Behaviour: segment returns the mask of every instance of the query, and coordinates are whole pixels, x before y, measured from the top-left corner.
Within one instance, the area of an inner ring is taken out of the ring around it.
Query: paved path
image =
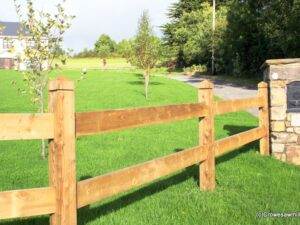
[[[199,83],[205,79],[207,79],[211,80],[214,84],[215,85],[214,90],[215,95],[223,99],[236,99],[254,97],[257,95],[257,88],[253,86],[249,85],[250,86],[243,86],[230,82],[222,80],[220,77],[202,76],[201,77],[201,78],[190,77],[182,75],[175,75],[170,78],[180,81],[181,81],[196,87],[200,84]],[[258,110],[256,109],[249,109],[247,111],[256,116],[258,115]]]

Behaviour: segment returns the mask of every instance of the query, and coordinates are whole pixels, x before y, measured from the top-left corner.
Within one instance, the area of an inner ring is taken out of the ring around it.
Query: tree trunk
[[[39,98],[40,107],[39,111],[40,113],[44,113],[44,98],[43,89],[42,91],[41,89]],[[41,141],[41,157],[44,161],[46,158],[46,142],[43,138]]]
[[[211,67],[212,65],[211,72],[213,76],[215,73],[215,45],[214,47],[215,43],[214,44],[215,40],[215,30],[216,22],[215,24],[216,16],[216,0],[213,0],[213,12],[212,29],[212,56],[211,61],[212,64]]]
[[[148,98],[148,93],[149,79],[149,71],[148,68],[145,72],[144,76],[144,80],[145,92],[145,96],[147,100]]]

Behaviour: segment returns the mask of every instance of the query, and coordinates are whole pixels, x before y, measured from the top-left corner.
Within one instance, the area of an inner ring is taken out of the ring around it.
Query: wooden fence
[[[213,190],[215,186],[215,158],[256,140],[260,140],[260,151],[262,155],[269,155],[269,138],[268,91],[266,83],[260,83],[257,97],[245,99],[213,102],[213,84],[208,81],[203,81],[199,88],[199,103],[132,109],[128,109],[75,113],[74,108],[74,82],[62,78],[49,82],[49,113],[41,114],[0,114],[0,140],[50,139],[49,158],[49,187],[0,192],[0,219],[5,219],[50,214],[50,225],[72,225],[77,224],[77,209],[155,180],[161,177],[193,165],[200,163],[200,189],[205,190]],[[188,119],[199,118],[199,146],[184,150],[179,152],[107,174],[77,182],[76,177],[76,164],[75,149],[76,137],[101,133],[148,125]],[[259,107],[259,127],[251,130],[216,141],[214,139],[214,116],[221,114],[242,110],[251,107]]]

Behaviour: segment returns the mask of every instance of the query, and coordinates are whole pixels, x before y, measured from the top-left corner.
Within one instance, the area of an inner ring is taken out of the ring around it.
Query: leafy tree
[[[219,73],[236,74],[234,75],[252,76],[260,74],[260,66],[266,59],[271,58],[300,57],[300,44],[299,40],[300,36],[300,0],[217,0],[217,10],[216,29],[214,37],[214,46],[216,58],[216,71]],[[177,66],[181,67],[196,64],[205,64],[210,67],[211,46],[212,42],[211,19],[211,0],[180,0],[172,5],[169,11],[170,22],[163,26],[164,35],[164,39],[168,46],[177,52]]]
[[[120,41],[117,46],[117,53],[122,57],[127,59],[127,61],[130,61],[131,56],[132,58],[133,53],[133,49],[134,41],[130,39],[125,39],[121,41]]]
[[[42,113],[45,111],[45,100],[44,95],[49,79],[49,75],[52,70],[53,59],[63,56],[58,54],[57,50],[62,43],[64,33],[71,27],[71,21],[74,17],[65,13],[65,0],[58,4],[56,8],[57,12],[52,14],[41,10],[36,10],[32,0],[27,0],[25,6],[24,12],[17,0],[14,0],[16,10],[23,28],[20,34],[20,38],[25,40],[28,44],[26,46],[24,58],[28,63],[27,70],[24,74],[24,80],[28,90],[24,90],[32,96],[32,102],[38,104],[39,112]],[[44,159],[46,156],[44,139],[42,142],[42,150],[41,154]],[[25,32],[27,35],[23,36]]]
[[[5,27],[1,24],[0,25],[0,35],[2,31]]]
[[[185,13],[189,13],[193,11],[195,11],[201,9],[201,4],[203,3],[207,3],[211,5],[212,5],[213,0],[180,0],[177,2],[173,3],[169,9],[168,16],[170,19],[175,20],[181,18]],[[223,6],[229,2],[231,1],[229,0],[218,0],[217,2],[218,6]]]
[[[105,66],[107,57],[111,56],[112,53],[115,52],[116,48],[116,44],[114,40],[112,40],[110,36],[105,34],[102,34],[96,42],[95,45],[95,50],[102,59],[103,61],[103,66]]]
[[[141,16],[139,21],[138,30],[134,43],[134,56],[131,61],[135,65],[139,68],[144,70],[144,76],[145,96],[148,100],[148,89],[150,78],[150,72],[152,68],[154,68],[157,62],[160,55],[160,43],[161,45],[160,39],[155,36],[152,28],[149,16],[147,11],[144,11]]]
[[[202,1],[204,2],[197,5],[196,9],[189,12],[185,12],[178,18],[165,26],[164,27],[165,40],[167,44],[177,51],[177,66],[181,67],[186,66],[190,66],[194,64],[199,64],[210,65],[211,61],[212,42],[213,35],[211,23],[212,21],[212,7],[208,2]],[[224,32],[227,24],[226,22],[227,8],[223,6],[219,6],[217,13],[217,18],[216,29],[214,37],[216,59],[218,59],[221,52],[218,47],[222,44]],[[220,67],[217,60],[215,68],[219,69]]]
[[[235,65],[238,60],[239,62],[240,73],[252,76],[260,72],[259,67],[267,58],[274,58],[297,57],[300,53],[300,46],[299,42],[300,32],[299,18],[300,12],[300,0],[288,0],[284,1],[280,0],[271,0],[261,1],[247,0],[243,1],[233,0],[229,6],[228,21],[228,27],[226,37],[227,46],[231,46],[225,49],[228,62],[226,64],[231,67],[229,71],[233,70]]]
[[[185,13],[189,13],[193,11],[195,11],[201,8],[201,4],[205,2],[210,2],[207,0],[180,0],[180,1],[173,3],[170,8],[168,13],[168,17],[173,20],[173,21],[181,18]]]
[[[92,57],[96,57],[98,56],[97,52],[93,49],[90,49],[84,48],[82,51],[74,55],[75,58],[85,58]]]

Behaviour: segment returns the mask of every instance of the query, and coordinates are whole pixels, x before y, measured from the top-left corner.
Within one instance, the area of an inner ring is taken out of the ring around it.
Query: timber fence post
[[[258,85],[258,97],[261,97],[263,100],[263,106],[259,108],[259,125],[260,127],[264,127],[266,130],[266,136],[261,139],[260,140],[260,153],[263,155],[270,155],[270,145],[269,141],[270,136],[269,134],[270,130],[269,119],[269,108],[268,89],[268,84],[264,82],[260,82]]]
[[[214,110],[213,89],[214,85],[210,81],[206,80],[201,82],[199,88],[198,97],[198,101],[204,103],[208,108],[208,114],[204,118],[200,120],[199,129],[199,144],[207,146],[207,156],[206,160],[200,163],[200,167],[199,176],[200,180],[199,182],[201,190],[215,190],[215,162],[214,139]]]
[[[54,139],[50,141],[49,154],[49,178],[50,186],[55,188],[56,196],[56,212],[50,216],[50,225],[77,225],[77,213],[76,172],[75,139],[75,116],[74,93],[74,82],[63,78],[58,78],[55,80],[49,82],[49,111],[54,114]]]

